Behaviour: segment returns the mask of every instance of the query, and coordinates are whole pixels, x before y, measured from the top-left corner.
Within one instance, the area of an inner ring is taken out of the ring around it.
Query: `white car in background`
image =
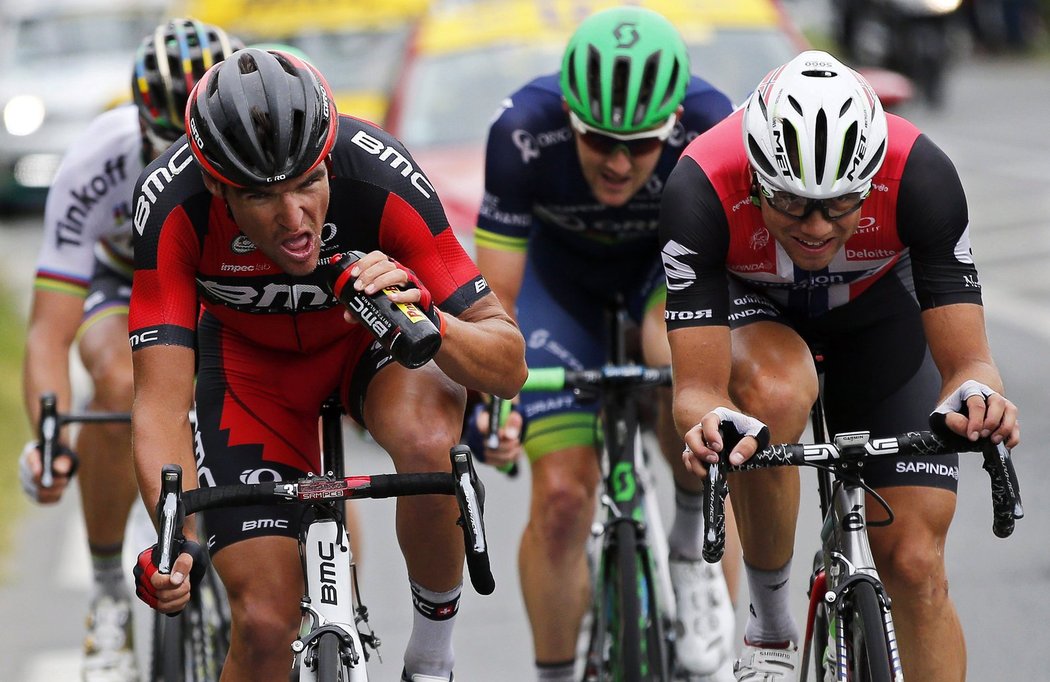
[[[162,0],[4,0],[0,16],[0,209],[41,209],[52,179],[64,152],[97,114],[117,104],[130,100],[130,84],[134,55],[139,42],[165,17],[167,2]]]

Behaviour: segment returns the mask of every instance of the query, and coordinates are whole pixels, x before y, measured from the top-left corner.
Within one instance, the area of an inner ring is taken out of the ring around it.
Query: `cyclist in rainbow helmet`
[[[67,152],[49,192],[44,215],[44,238],[38,260],[24,362],[24,399],[30,422],[38,421],[40,393],[56,392],[60,412],[70,411],[80,387],[74,390],[68,358],[75,341],[92,386],[87,409],[111,412],[130,412],[132,399],[132,366],[127,341],[128,308],[132,271],[131,224],[133,185],[143,167],[184,133],[183,113],[189,90],[208,68],[240,45],[219,27],[189,19],[170,19],[143,39],[135,55],[131,82],[134,104],[102,112]],[[130,431],[126,425],[84,425],[71,445],[79,454],[80,499],[94,575],[82,676],[85,681],[138,680],[132,648],[129,594],[121,560],[125,529],[137,490],[131,466]],[[36,441],[28,443],[19,462],[22,487],[31,498],[43,504],[58,503],[68,485],[75,461],[71,450],[54,460],[55,486],[40,487],[41,461]]]
[[[930,138],[905,119],[885,113],[867,80],[826,52],[806,51],[768,73],[743,108],[687,147],[667,183],[662,204],[660,233],[668,288],[668,333],[674,371],[676,421],[685,430],[686,460],[693,471],[724,456],[738,465],[767,443],[800,441],[820,385],[813,354],[818,348],[823,358],[823,385],[828,433],[866,430],[877,436],[933,427],[976,439],[979,434],[1012,448],[1020,441],[1016,406],[1003,396],[1003,384],[986,339],[979,279],[970,246],[966,198],[955,167]],[[865,482],[894,509],[894,523],[868,526],[875,562],[891,599],[905,678],[940,682],[966,677],[964,637],[949,592],[944,558],[947,532],[957,503],[958,457],[880,458],[865,464]],[[790,612],[788,587],[799,501],[798,468],[785,467],[730,475],[731,494],[736,500],[751,604],[736,674],[738,681],[793,682],[799,678],[798,644],[802,635]],[[740,439],[722,436],[735,430]]]
[[[729,114],[732,106],[724,94],[691,73],[686,46],[674,26],[661,14],[639,7],[619,7],[597,12],[580,23],[565,47],[560,73],[538,77],[510,96],[490,128],[487,146],[485,192],[475,234],[479,267],[507,309],[514,312],[527,342],[527,361],[530,366],[594,367],[606,363],[603,306],[620,296],[641,333],[640,358],[652,366],[670,363],[663,322],[665,290],[656,232],[662,186],[685,144]],[[501,430],[501,447],[486,453],[487,461],[503,466],[525,451],[532,467],[531,513],[520,547],[521,584],[532,631],[538,678],[546,680],[572,680],[578,629],[589,601],[585,544],[591,525],[600,473],[596,453],[596,404],[581,404],[568,392],[556,395],[527,393],[520,396],[520,408]],[[674,471],[676,510],[669,536],[672,576],[679,603],[678,665],[687,671],[731,680],[732,607],[721,567],[701,560],[701,481],[682,464],[682,443],[670,418],[670,391],[662,392],[656,422],[662,450]],[[479,413],[478,429],[488,431],[487,419]],[[522,414],[528,419],[528,429],[522,432]]]

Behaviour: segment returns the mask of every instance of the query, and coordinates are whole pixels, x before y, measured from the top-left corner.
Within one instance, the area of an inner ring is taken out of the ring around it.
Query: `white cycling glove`
[[[975,396],[981,396],[986,399],[991,396],[998,393],[989,387],[974,380],[969,380],[964,383],[952,393],[934,410],[934,414],[940,414],[945,415],[951,412],[963,412],[968,398]]]
[[[37,449],[37,442],[30,440],[24,447],[19,459],[19,478],[22,489],[29,498],[35,502],[38,501],[38,492],[33,471],[30,466],[30,458]]]
[[[997,395],[996,391],[985,385],[974,380],[968,380],[951,393],[945,399],[929,416],[929,423],[932,430],[942,436],[950,437],[954,435],[946,425],[946,418],[949,413],[955,412],[967,415],[966,403],[967,399],[974,396],[980,396],[986,400],[993,395]]]
[[[724,438],[726,439],[726,452],[730,451],[740,439],[746,436],[753,436],[758,441],[758,451],[769,446],[770,434],[768,427],[762,422],[755,418],[724,407],[718,407],[711,411],[718,415],[722,426]]]

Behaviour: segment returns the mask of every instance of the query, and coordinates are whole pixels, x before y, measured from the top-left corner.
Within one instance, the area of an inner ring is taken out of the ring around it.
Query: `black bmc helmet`
[[[190,91],[207,70],[244,45],[229,36],[219,27],[188,18],[176,18],[158,26],[141,41],[136,54],[132,77],[132,93],[147,134],[155,148],[161,149],[179,138],[184,132],[185,109]]]
[[[321,74],[309,63],[289,53],[247,48],[238,51],[206,73],[192,91],[186,113],[186,125],[192,153],[203,169],[218,180],[236,187],[264,186],[300,176],[312,170],[325,159],[335,142],[338,118],[331,91]]]

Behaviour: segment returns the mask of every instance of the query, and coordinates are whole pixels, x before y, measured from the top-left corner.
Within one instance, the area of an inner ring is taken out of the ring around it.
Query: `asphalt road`
[[[1050,107],[1050,63],[1000,59],[967,62],[953,73],[949,105],[941,113],[918,109],[902,112],[924,129],[956,162],[969,198],[973,245],[984,287],[989,334],[1011,398],[1021,407],[1024,442],[1015,453],[1027,515],[1009,540],[992,536],[987,481],[976,460],[963,462],[959,506],[947,549],[952,591],[968,636],[969,679],[980,682],[1005,679],[1050,681],[1042,656],[1047,642],[1045,614],[1050,613],[1050,514],[1042,497],[1041,483],[1050,479],[1046,443],[1050,442],[1050,423],[1045,417],[1050,371],[1045,350],[1050,342],[1050,199],[1050,143],[1045,131],[1045,113]],[[22,682],[75,680],[88,583],[86,554],[74,499],[66,499],[58,508],[32,508],[20,521],[12,555],[3,558],[0,588],[0,618],[6,634],[0,638],[0,679]],[[487,515],[497,589],[493,596],[481,598],[467,587],[457,625],[457,680],[518,682],[532,679],[531,646],[516,579],[516,550],[528,503],[528,473],[513,481],[484,468],[489,493]],[[362,591],[384,645],[376,679],[396,680],[411,618],[406,578],[393,537],[392,502],[364,502],[357,505],[364,521]],[[24,302],[40,231],[34,219],[0,220],[0,266]],[[794,583],[796,613],[801,617],[808,562],[816,545],[818,522],[810,477],[806,477]],[[351,465],[364,473],[390,469],[384,454],[362,442],[351,447]]]

